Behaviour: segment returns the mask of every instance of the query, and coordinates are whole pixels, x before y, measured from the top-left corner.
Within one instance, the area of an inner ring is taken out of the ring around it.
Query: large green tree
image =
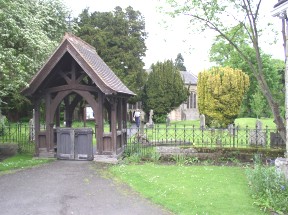
[[[117,7],[111,12],[97,12],[89,13],[88,9],[83,10],[79,16],[78,23],[80,29],[78,32],[78,36],[95,47],[99,55],[116,74],[130,89],[139,95],[137,99],[139,99],[147,76],[143,69],[144,64],[142,60],[147,49],[145,44],[145,40],[147,36],[145,29],[145,22],[144,18],[140,12],[135,10],[129,6],[124,11],[121,7]]]
[[[222,37],[216,37],[216,38],[210,50],[210,61],[215,63],[220,66],[227,66],[240,69],[244,72],[249,75],[250,81],[250,87],[243,101],[241,111],[241,116],[249,117],[253,117],[259,114],[254,112],[255,108],[251,108],[254,101],[254,95],[258,93],[259,89],[258,83],[250,67],[247,63],[241,56],[237,50],[226,40]],[[277,59],[273,59],[271,56],[261,52],[261,56],[263,61],[263,73],[272,94],[276,101],[280,104],[281,110],[283,110],[284,106],[284,94],[278,93],[284,90],[283,76],[285,67],[285,63],[282,61]],[[246,55],[249,55],[252,63],[256,66],[257,62],[254,49],[247,44],[248,35],[241,28],[239,31],[238,25],[230,30],[229,35],[234,35],[234,40],[241,49],[245,51]],[[267,117],[271,117],[271,109],[265,108],[259,116]],[[262,96],[264,105],[268,106],[267,100]]]
[[[148,113],[152,108],[154,112],[154,120],[157,122],[165,120],[168,113],[179,106],[182,102],[187,100],[188,94],[188,90],[185,86],[179,71],[171,60],[168,60],[163,62],[157,62],[156,64],[152,64],[151,68],[152,70],[144,87],[143,106],[144,112]]]
[[[166,0],[171,9],[169,12],[172,16],[183,15],[187,16],[191,24],[194,24],[202,29],[208,29],[212,30],[231,44],[234,49],[238,52],[241,57],[248,65],[258,83],[258,84],[270,107],[274,117],[274,121],[283,140],[286,140],[286,132],[283,118],[281,116],[281,112],[279,104],[275,98],[265,78],[264,72],[263,59],[261,55],[260,44],[262,32],[265,28],[261,28],[259,23],[261,20],[260,14],[262,6],[262,0],[216,0],[210,1],[194,0],[184,1]],[[230,30],[236,26],[238,26],[239,31],[243,29],[248,36],[247,44],[254,49],[254,56],[256,60],[256,64],[250,59],[251,55],[247,54],[245,49],[244,49],[235,42],[234,35],[229,34]],[[265,23],[266,28],[270,26]]]
[[[244,73],[240,70],[227,67],[213,67],[212,69],[199,73],[198,78],[197,90],[198,92],[198,103],[199,113],[206,115],[206,121],[208,126],[223,127],[227,127],[227,125],[233,123],[235,119],[238,115],[240,111],[241,104],[244,96],[249,87],[249,76]]]
[[[5,114],[10,113],[17,113],[22,110],[26,100],[20,93],[21,89],[25,87],[33,76],[57,45],[67,29],[65,17],[69,14],[63,4],[60,0],[32,0],[28,1],[24,0],[0,0],[0,23],[1,21],[0,33],[0,101],[3,101],[0,106]]]
[[[180,71],[185,71],[187,70],[184,64],[184,59],[181,53],[178,53],[178,54],[175,60],[175,64],[176,68]]]

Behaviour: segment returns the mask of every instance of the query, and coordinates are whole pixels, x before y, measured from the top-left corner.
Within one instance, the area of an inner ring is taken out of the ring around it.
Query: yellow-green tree
[[[199,112],[205,115],[207,124],[209,126],[221,127],[225,127],[229,124],[233,122],[237,117],[239,113],[241,104],[244,96],[249,87],[249,76],[240,70],[227,67],[213,67],[212,69],[199,73],[198,78],[197,90],[198,92],[198,104]]]

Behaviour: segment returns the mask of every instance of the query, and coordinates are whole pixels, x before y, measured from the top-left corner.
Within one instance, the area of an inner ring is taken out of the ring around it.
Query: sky
[[[65,5],[72,11],[72,16],[76,17],[84,9],[88,7],[90,12],[99,11],[113,11],[116,6],[120,6],[124,9],[129,6],[132,6],[134,10],[139,10],[145,19],[145,28],[148,33],[148,37],[145,42],[147,47],[146,56],[143,60],[147,69],[154,63],[158,61],[170,60],[175,60],[178,53],[182,54],[187,71],[197,74],[213,65],[209,61],[209,50],[211,47],[215,34],[207,32],[208,33],[195,33],[190,29],[187,28],[187,18],[179,17],[174,19],[170,18],[159,12],[160,0],[63,0]],[[281,25],[280,19],[272,17],[271,12],[273,8],[273,5],[277,3],[277,0],[264,0],[262,3],[262,10],[266,17],[264,17],[267,21],[273,23],[278,34],[279,34],[276,38],[277,44],[269,44],[268,40],[275,36],[275,32],[271,32],[265,33],[268,39],[264,41],[261,47],[263,47],[265,53],[270,54],[275,58],[284,60],[283,48],[282,48]]]

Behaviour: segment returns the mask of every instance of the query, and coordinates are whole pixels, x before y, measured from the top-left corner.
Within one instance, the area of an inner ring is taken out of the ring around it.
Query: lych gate
[[[73,116],[78,108],[80,113],[84,113],[83,109],[87,104],[93,109],[94,115],[97,146],[96,149],[96,156],[107,155],[111,156],[115,158],[121,154],[127,141],[127,135],[126,131],[127,125],[127,99],[135,94],[127,88],[98,55],[94,48],[77,37],[70,34],[66,34],[62,42],[46,63],[32,79],[28,87],[23,90],[23,94],[31,98],[35,109],[35,133],[36,155],[41,156],[48,156],[54,155],[57,139],[56,131],[60,126],[60,116],[65,118],[65,127],[71,127]],[[110,131],[104,131],[104,114],[110,123]],[[45,123],[44,130],[40,125],[40,119],[44,119]]]

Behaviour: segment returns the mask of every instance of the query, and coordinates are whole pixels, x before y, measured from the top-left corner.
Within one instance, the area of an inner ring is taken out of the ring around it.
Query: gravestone
[[[262,122],[261,121],[257,119],[256,122],[256,129],[261,130],[262,130]]]
[[[228,127],[228,131],[230,135],[234,135],[233,134],[234,127],[233,124],[229,124]]]
[[[166,126],[170,126],[170,120],[169,116],[167,116],[166,121]]]
[[[255,130],[251,130],[249,133],[249,144],[252,146],[262,146],[262,147],[266,145],[266,134],[262,129],[262,122],[258,120],[256,122],[256,128]]]
[[[154,127],[154,123],[152,119],[153,119],[153,110],[151,109],[149,113],[149,120],[147,124],[145,125],[148,127],[153,128]]]
[[[270,144],[271,148],[285,148],[286,146],[285,142],[283,140],[278,132],[270,132]]]
[[[205,120],[205,116],[206,115],[202,114],[200,116],[200,129],[205,129],[206,127]]]

